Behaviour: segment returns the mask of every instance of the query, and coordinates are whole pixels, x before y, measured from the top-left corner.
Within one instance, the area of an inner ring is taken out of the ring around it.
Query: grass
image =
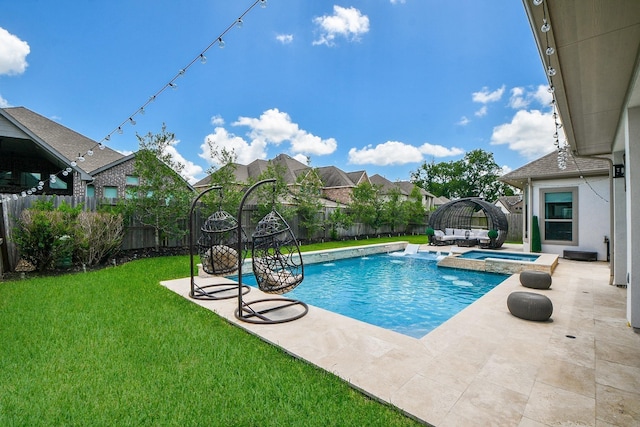
[[[372,238],[360,240],[329,241],[321,243],[308,244],[301,246],[301,251],[304,252],[308,251],[325,250],[337,248],[342,248],[361,245],[366,245],[380,243],[385,243],[401,241],[406,241],[415,244],[428,244],[428,239],[426,235],[404,235],[406,236],[394,237],[386,237]]]
[[[159,281],[189,276],[188,256],[145,259],[92,272],[0,282],[0,425],[121,425],[322,426],[407,426],[418,424],[394,409],[366,397],[335,376],[295,358],[228,323],[213,313],[190,302],[159,285]]]

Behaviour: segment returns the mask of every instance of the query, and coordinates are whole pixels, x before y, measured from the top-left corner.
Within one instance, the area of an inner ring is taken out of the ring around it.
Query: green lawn
[[[159,285],[158,281],[189,276],[188,256],[140,260],[92,272],[0,282],[0,426],[73,425],[158,425],[271,426],[405,426],[418,424],[392,408],[367,398],[336,377],[290,356]]]

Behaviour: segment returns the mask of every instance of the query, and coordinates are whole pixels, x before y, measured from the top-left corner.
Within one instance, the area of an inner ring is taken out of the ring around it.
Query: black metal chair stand
[[[213,275],[221,275],[234,272],[244,260],[245,251],[242,244],[244,233],[235,218],[223,210],[219,209],[208,218],[200,229],[201,234],[197,242],[198,252],[203,270],[207,273]],[[193,219],[195,207],[200,198],[212,190],[221,190],[221,187],[211,187],[196,197],[191,206],[189,227],[190,237],[190,253],[191,283],[190,298],[205,300],[220,300],[234,298],[237,291],[245,294],[250,291],[250,287],[232,283],[199,284],[194,274],[194,228]]]
[[[252,237],[252,266],[260,290],[267,293],[276,294],[282,294],[290,291],[300,284],[304,277],[304,270],[299,245],[291,229],[282,216],[273,210],[258,223]],[[266,298],[248,302],[244,301],[242,292],[238,292],[238,307],[235,312],[236,318],[246,322],[258,324],[271,324],[282,323],[297,320],[308,313],[308,305],[298,300],[287,298]],[[276,179],[266,179],[255,184],[247,190],[240,204],[237,222],[241,224],[241,215],[244,204],[251,192],[261,185],[269,183],[275,184]],[[238,284],[242,287],[242,264],[238,263]]]

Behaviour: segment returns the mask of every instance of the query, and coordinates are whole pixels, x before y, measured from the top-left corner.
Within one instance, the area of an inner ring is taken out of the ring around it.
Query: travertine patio
[[[507,295],[514,290],[523,290],[515,274],[465,310],[421,339],[412,338],[313,307],[306,316],[293,322],[273,325],[256,325],[240,322],[234,316],[237,299],[218,301],[193,301],[295,356],[336,374],[367,394],[390,403],[423,422],[439,426],[483,425],[530,426],[584,425],[589,426],[640,426],[640,335],[626,324],[626,290],[609,285],[609,269],[606,263],[559,260],[550,291],[536,291],[549,296],[555,306],[551,321],[541,323],[522,320],[511,315],[506,306]],[[188,298],[189,278],[163,282],[164,286]],[[249,301],[266,296],[254,288],[245,298]]]

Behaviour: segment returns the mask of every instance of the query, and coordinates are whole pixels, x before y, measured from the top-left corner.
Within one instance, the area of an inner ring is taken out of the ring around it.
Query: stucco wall
[[[571,178],[556,180],[533,181],[533,205],[530,213],[538,216],[542,240],[543,238],[543,212],[540,199],[541,189],[546,189],[578,187],[578,207],[577,211],[578,231],[577,245],[547,244],[543,240],[542,252],[562,255],[564,250],[597,252],[599,260],[606,261],[606,246],[604,242],[604,236],[610,237],[610,189],[608,176],[597,176],[584,179]]]

